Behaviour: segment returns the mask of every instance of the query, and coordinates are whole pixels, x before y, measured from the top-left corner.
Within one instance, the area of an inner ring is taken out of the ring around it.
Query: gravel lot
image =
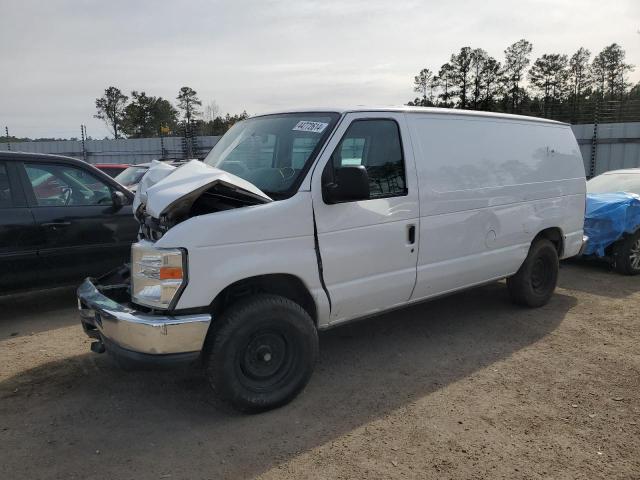
[[[216,404],[198,369],[128,372],[117,369],[106,356],[93,354],[77,320],[73,288],[0,298],[0,479],[89,478],[155,479],[284,478],[640,478],[640,278],[621,277],[602,266],[573,263],[562,266],[559,290],[549,305],[539,310],[524,310],[511,305],[502,282],[322,333],[320,363],[307,389],[291,405],[258,416],[243,416]]]

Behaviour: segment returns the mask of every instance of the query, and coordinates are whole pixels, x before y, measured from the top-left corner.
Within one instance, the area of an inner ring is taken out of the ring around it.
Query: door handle
[[[407,226],[407,237],[408,243],[412,245],[413,244],[415,243],[415,225],[412,224]]]
[[[55,229],[59,227],[63,227],[70,226],[72,222],[68,222],[65,221],[61,222],[52,222],[42,223],[41,225],[44,227],[49,227]]]

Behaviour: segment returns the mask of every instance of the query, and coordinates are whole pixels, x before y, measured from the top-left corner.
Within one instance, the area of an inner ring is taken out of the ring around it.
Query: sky
[[[501,61],[505,47],[524,37],[534,45],[532,60],[546,52],[570,54],[583,45],[595,54],[615,41],[627,51],[627,62],[639,65],[629,77],[634,83],[640,81],[640,0],[486,0],[480,1],[382,0],[260,0],[207,1],[85,0],[0,0],[0,128],[9,127],[10,134],[20,137],[80,137],[80,124],[86,124],[88,135],[100,139],[110,134],[103,122],[94,118],[96,97],[112,84],[128,94],[133,89],[174,101],[181,86],[193,87],[205,104],[215,100],[221,112],[258,114],[290,107],[345,105],[399,105],[417,96],[412,90],[413,76],[424,66],[435,71],[462,47],[483,48]]]

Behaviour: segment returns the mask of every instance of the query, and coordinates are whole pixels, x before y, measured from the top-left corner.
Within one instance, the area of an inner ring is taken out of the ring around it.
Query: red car
[[[95,164],[94,166],[100,170],[108,174],[112,178],[116,176],[123,171],[127,169],[131,165],[127,164]]]

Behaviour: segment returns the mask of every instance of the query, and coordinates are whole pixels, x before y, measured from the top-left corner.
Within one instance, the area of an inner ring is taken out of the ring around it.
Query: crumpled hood
[[[627,233],[632,233],[640,227],[640,196],[632,193],[622,192],[586,195],[586,205],[584,231],[589,238],[584,254],[589,255],[594,254],[604,257],[606,248]]]
[[[210,166],[198,160],[193,160],[179,167],[172,166],[158,161],[153,161],[151,166],[138,185],[133,205],[133,212],[137,211],[140,204],[145,204],[146,213],[157,218],[172,204],[195,191],[208,189],[219,185],[233,189],[236,193],[248,196],[251,200],[263,203],[272,202],[271,198],[251,183],[225,171]]]

